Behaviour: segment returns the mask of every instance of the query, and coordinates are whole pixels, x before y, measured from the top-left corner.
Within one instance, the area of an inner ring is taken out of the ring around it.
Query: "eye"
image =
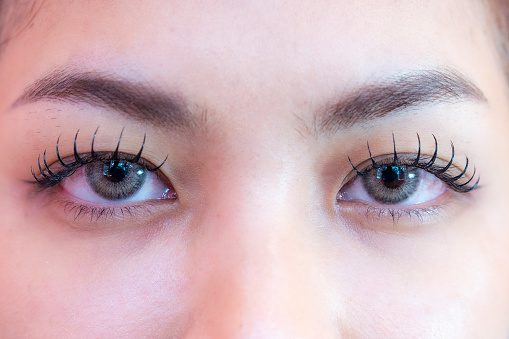
[[[156,174],[150,171],[142,165],[125,161],[118,160],[102,161],[98,160],[82,166],[71,175],[60,183],[60,187],[68,194],[80,200],[97,204],[123,204],[156,199],[172,199],[176,198],[176,194],[170,184]]]
[[[119,152],[123,129],[120,135],[115,151],[111,152],[95,152],[94,145],[97,129],[93,136],[89,154],[80,154],[77,150],[78,131],[74,139],[74,156],[70,159],[63,159],[60,155],[58,138],[55,151],[58,161],[51,165],[47,163],[45,150],[42,157],[38,159],[39,177],[31,170],[37,184],[44,190],[56,186],[68,195],[78,200],[80,204],[90,204],[92,209],[96,206],[116,206],[138,202],[157,199],[161,200],[176,199],[176,193],[171,184],[159,171],[166,159],[157,167],[153,166],[141,157],[145,145],[146,135],[138,153],[134,155]],[[80,208],[88,208],[88,205],[81,205]]]
[[[367,170],[364,175],[356,177],[341,188],[337,197],[340,201],[360,200],[365,202],[386,205],[397,205],[406,206],[430,203],[437,199],[448,191],[447,185],[441,180],[432,174],[421,169],[404,166],[396,166],[389,165]]]
[[[469,166],[468,157],[463,170],[459,170],[453,163],[455,156],[454,146],[451,141],[451,159],[447,162],[438,159],[438,140],[433,136],[435,144],[435,150],[432,156],[421,156],[421,142],[418,134],[419,147],[416,154],[404,154],[398,155],[393,135],[393,154],[374,158],[368,144],[369,160],[364,164],[359,165],[359,170],[349,158],[355,177],[342,186],[337,194],[337,201],[361,201],[370,206],[378,207],[383,212],[387,211],[394,216],[394,212],[398,209],[409,212],[414,208],[422,210],[423,206],[429,206],[438,204],[440,198],[452,191],[460,193],[466,193],[476,188],[480,179],[474,182],[475,170],[469,180],[465,175]]]

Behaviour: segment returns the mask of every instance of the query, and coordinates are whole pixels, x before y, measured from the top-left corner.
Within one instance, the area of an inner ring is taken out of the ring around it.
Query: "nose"
[[[264,199],[255,199],[245,191],[238,195],[230,193],[230,199],[222,199],[209,209],[207,220],[200,223],[204,226],[197,242],[193,245],[195,256],[194,260],[193,289],[195,305],[187,338],[338,338],[326,298],[327,287],[323,278],[318,238],[305,213],[300,209],[292,191],[272,189],[270,196],[263,195]]]

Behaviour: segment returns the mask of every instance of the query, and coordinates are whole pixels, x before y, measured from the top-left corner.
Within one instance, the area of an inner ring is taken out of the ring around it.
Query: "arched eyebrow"
[[[112,109],[136,121],[152,124],[157,127],[172,128],[176,130],[195,131],[206,127],[205,108],[190,110],[191,105],[178,94],[168,94],[141,83],[119,78],[113,75],[96,72],[87,72],[71,69],[62,69],[53,72],[37,80],[27,88],[17,100],[13,103],[12,107],[43,100],[58,101],[76,104],[84,103],[96,107]],[[315,116],[315,125],[320,134],[333,133],[362,123],[392,115],[401,111],[427,104],[434,104],[470,100],[478,102],[487,103],[486,97],[476,85],[458,72],[450,70],[425,70],[409,73],[390,79],[360,86],[339,100],[320,109]]]
[[[157,127],[171,128],[184,130],[197,129],[206,119],[197,112],[189,109],[190,105],[179,95],[165,93],[143,83],[119,78],[113,75],[96,72],[86,72],[69,69],[55,71],[37,80],[27,88],[13,104],[13,108],[18,106],[43,100],[77,104],[88,104],[94,107],[105,108],[118,112],[136,121],[151,124]]]
[[[317,126],[317,132],[324,133],[331,133],[350,128],[355,125],[392,115],[401,111],[429,104],[449,103],[460,102],[468,100],[483,103],[487,103],[486,97],[478,87],[459,72],[448,70],[424,70],[404,74],[395,78],[362,86],[350,92],[345,96],[332,104],[327,105],[316,114],[315,126]]]

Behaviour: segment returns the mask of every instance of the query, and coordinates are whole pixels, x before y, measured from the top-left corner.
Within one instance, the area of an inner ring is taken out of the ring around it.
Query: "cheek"
[[[118,234],[92,240],[84,233],[74,233],[72,237],[51,232],[46,224],[31,225],[46,230],[45,234],[34,232],[13,232],[8,242],[0,241],[0,254],[3,258],[0,262],[0,314],[0,333],[13,333],[13,338],[23,334],[29,337],[54,337],[81,336],[84,330],[89,337],[122,337],[128,336],[139,337],[160,333],[161,329],[172,329],[176,331],[185,328],[190,300],[188,277],[189,265],[186,261],[185,248],[176,241],[166,239],[165,247],[153,242],[141,244],[139,238],[146,238],[147,234],[139,234],[137,239],[125,237],[117,240]],[[19,324],[20,328],[9,327],[5,329],[5,324]],[[172,337],[179,333],[166,333]]]
[[[78,281],[71,279],[56,285],[52,293],[56,298],[60,299],[53,311],[68,319],[67,328],[72,327],[76,329],[90,328],[94,336],[104,335],[109,336],[113,335],[121,337],[126,335],[142,337],[150,334],[154,335],[164,329],[177,329],[186,327],[185,316],[188,312],[189,304],[189,293],[178,263],[166,265],[163,270],[155,270],[157,258],[147,259],[142,262],[135,261],[126,265],[117,262],[111,267],[99,269],[84,268],[84,272],[75,272],[78,277],[87,277]],[[70,297],[62,298],[62,291],[67,291]]]
[[[366,231],[357,235],[367,243],[354,246],[332,233],[326,235],[332,242],[326,247],[328,255],[327,273],[331,294],[328,298],[341,315],[355,331],[356,337],[402,337],[430,337],[472,337],[502,337],[503,324],[507,322],[508,307],[507,299],[509,294],[507,262],[501,259],[502,267],[494,264],[493,253],[505,253],[498,247],[496,239],[490,237],[490,249],[486,248],[481,239],[487,235],[479,231],[479,224],[473,224],[468,215],[455,221],[440,225],[438,230],[430,231],[421,226],[418,237],[404,234]]]

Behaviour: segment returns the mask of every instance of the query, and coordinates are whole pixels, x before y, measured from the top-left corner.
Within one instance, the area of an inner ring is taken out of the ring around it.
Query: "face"
[[[507,217],[509,121],[506,80],[491,35],[488,15],[480,4],[456,0],[429,3],[363,1],[298,1],[286,2],[198,1],[46,2],[30,24],[7,44],[0,59],[0,155],[0,333],[7,337],[109,337],[196,338],[473,337],[506,337],[509,332],[509,231]]]

